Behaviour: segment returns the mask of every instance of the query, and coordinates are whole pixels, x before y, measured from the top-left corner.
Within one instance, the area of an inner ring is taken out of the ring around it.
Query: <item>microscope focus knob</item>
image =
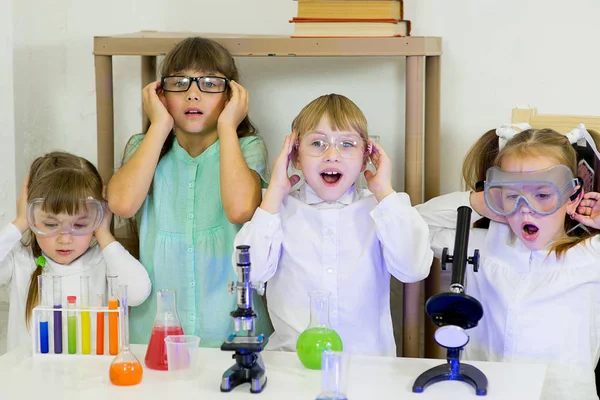
[[[233,281],[229,281],[227,285],[227,290],[229,294],[233,294],[235,292],[236,288],[236,283]]]
[[[448,254],[448,248],[446,247],[444,247],[442,251],[442,254],[440,259],[441,265],[441,269],[445,271],[447,268],[447,264],[452,262],[453,260],[453,256]]]
[[[260,281],[255,285],[253,287],[260,296],[263,296],[265,292],[265,286],[263,282],[261,281]]]
[[[474,254],[472,257],[468,257],[468,262],[473,265],[474,272],[478,272],[479,266],[480,257],[479,250],[477,249],[474,250]]]

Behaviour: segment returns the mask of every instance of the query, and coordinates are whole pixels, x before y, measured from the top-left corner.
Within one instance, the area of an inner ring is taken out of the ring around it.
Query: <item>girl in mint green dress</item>
[[[132,343],[148,343],[156,313],[156,289],[175,289],[177,293],[177,309],[184,333],[201,336],[201,346],[218,348],[233,330],[233,321],[228,314],[236,308],[236,296],[227,293],[227,281],[237,280],[231,264],[234,237],[243,223],[249,220],[261,201],[261,190],[268,181],[266,162],[266,147],[247,117],[248,107],[248,93],[237,81],[238,72],[231,54],[215,41],[194,37],[180,42],[164,59],[161,70],[161,79],[143,88],[143,105],[151,123],[146,133],[133,136],[126,146],[123,165],[112,178],[108,186],[108,199],[111,210],[117,215],[128,218],[135,216],[139,238],[140,260],[148,271],[154,292],[143,304],[130,310],[130,333]],[[259,317],[256,324],[258,333],[271,334],[267,314],[259,297],[254,295],[254,305]]]

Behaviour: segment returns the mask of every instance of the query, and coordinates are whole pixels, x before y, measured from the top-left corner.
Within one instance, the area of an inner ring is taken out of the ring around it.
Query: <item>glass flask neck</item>
[[[178,316],[176,306],[176,294],[174,290],[157,290],[157,312],[154,326],[180,326],[180,322]]]
[[[329,318],[329,302],[331,294],[329,291],[312,291],[309,292],[311,308],[310,315],[310,328],[315,327],[330,328],[331,324]]]
[[[129,313],[128,304],[127,289],[127,285],[119,286],[120,301],[122,309],[122,314],[123,318],[122,323],[122,340],[123,350],[129,350],[129,343],[130,345],[129,336]]]

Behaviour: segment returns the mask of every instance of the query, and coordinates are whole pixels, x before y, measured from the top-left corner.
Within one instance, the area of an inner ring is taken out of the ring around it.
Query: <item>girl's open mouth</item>
[[[333,186],[337,185],[343,175],[339,172],[335,171],[325,171],[320,174],[322,178],[322,179],[327,186]]]
[[[188,116],[198,116],[203,115],[203,112],[200,110],[196,108],[190,108],[185,111],[185,115]]]
[[[532,222],[525,222],[522,226],[522,234],[524,239],[528,241],[535,241],[537,238],[539,234],[539,229],[536,225],[531,223]]]

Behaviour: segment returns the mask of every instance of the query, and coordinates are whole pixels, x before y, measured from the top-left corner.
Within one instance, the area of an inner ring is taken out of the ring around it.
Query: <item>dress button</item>
[[[189,213],[188,215],[188,219],[193,219],[194,215],[193,213]]]
[[[328,268],[327,271],[330,275],[333,271],[333,269],[332,268]]]
[[[193,247],[189,247],[191,248],[188,248],[188,253],[192,253],[193,251]]]
[[[329,236],[333,235],[333,231],[330,229],[327,230],[327,235],[329,235]]]
[[[193,281],[191,281],[190,284],[191,287],[195,287],[195,282]]]
[[[196,319],[195,315],[190,315],[189,320],[191,321],[195,321]]]
[[[190,182],[188,185],[188,186],[190,189],[194,188],[194,182]]]

